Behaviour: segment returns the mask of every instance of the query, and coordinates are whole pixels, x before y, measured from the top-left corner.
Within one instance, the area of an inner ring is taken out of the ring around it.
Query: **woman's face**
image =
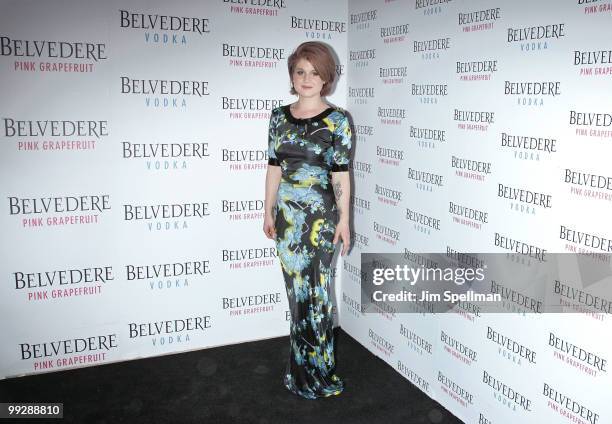
[[[301,97],[307,97],[318,96],[323,88],[324,82],[309,61],[302,58],[297,62],[292,75],[292,82],[295,90]]]

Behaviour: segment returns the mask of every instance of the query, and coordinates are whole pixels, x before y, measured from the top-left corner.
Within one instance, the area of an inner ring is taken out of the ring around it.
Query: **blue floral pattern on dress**
[[[351,151],[351,130],[347,116],[341,108],[331,107],[313,118],[297,119],[290,114],[289,105],[272,109],[269,126],[268,147],[269,166],[280,166],[282,175],[278,190],[275,211],[276,244],[289,302],[291,315],[290,332],[290,353],[283,381],[285,386],[292,392],[305,398],[312,399],[340,394],[344,388],[344,383],[335,373],[332,301],[329,291],[332,274],[331,263],[335,248],[333,241],[337,220],[337,208],[331,184],[331,172],[347,172]]]

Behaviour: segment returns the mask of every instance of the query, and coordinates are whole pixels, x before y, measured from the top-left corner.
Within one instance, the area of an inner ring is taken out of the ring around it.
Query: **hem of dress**
[[[286,375],[283,382],[283,384],[287,390],[296,395],[306,399],[313,400],[335,396],[339,395],[343,392],[345,387],[343,382],[340,380],[336,384],[337,388],[327,393],[317,392],[319,393],[311,392],[304,392],[296,388],[295,385],[288,383]]]

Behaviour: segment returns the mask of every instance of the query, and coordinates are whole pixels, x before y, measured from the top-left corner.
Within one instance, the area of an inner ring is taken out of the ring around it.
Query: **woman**
[[[332,259],[336,243],[341,240],[343,245],[341,254],[345,255],[349,246],[349,207],[350,185],[348,164],[351,150],[351,132],[347,116],[341,108],[328,106],[321,97],[328,94],[335,77],[335,62],[326,46],[319,42],[305,42],[299,46],[288,59],[289,74],[292,82],[291,94],[298,94],[298,101],[290,105],[279,106],[271,111],[268,142],[269,164],[266,177],[265,212],[263,229],[268,238],[275,240],[287,292],[291,314],[289,359],[284,377],[284,385],[293,393],[311,399],[340,394],[344,387],[342,380],[335,374],[332,307],[330,288]]]

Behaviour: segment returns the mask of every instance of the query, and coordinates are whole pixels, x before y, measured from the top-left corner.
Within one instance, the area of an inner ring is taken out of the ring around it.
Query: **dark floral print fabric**
[[[269,166],[280,166],[282,175],[278,190],[275,211],[276,243],[289,302],[291,315],[290,332],[290,351],[283,384],[293,393],[311,399],[340,394],[344,387],[343,381],[336,375],[333,341],[333,323],[330,284],[332,274],[331,263],[334,252],[333,238],[337,224],[338,213],[331,182],[331,172],[347,172],[351,150],[351,131],[347,116],[341,108],[331,107],[314,117],[303,119],[292,117],[288,105],[273,108],[270,119],[268,143]]]

